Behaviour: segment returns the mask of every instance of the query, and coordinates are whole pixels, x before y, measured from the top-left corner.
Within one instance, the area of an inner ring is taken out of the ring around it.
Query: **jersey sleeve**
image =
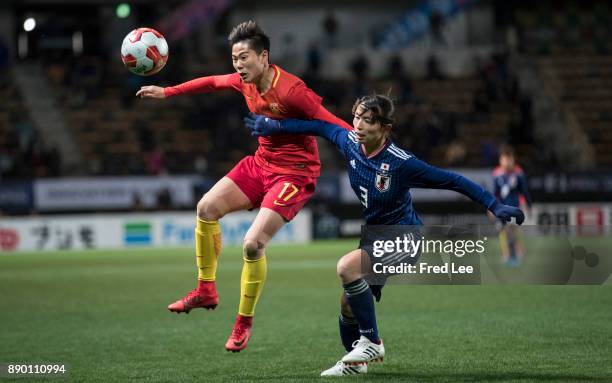
[[[285,103],[288,108],[291,115],[304,119],[314,119],[317,112],[321,106],[322,98],[309,88],[302,82],[300,82],[292,87],[288,92],[285,99]]]
[[[340,126],[328,123],[324,121],[316,120],[309,120],[287,119],[280,121],[281,128],[285,133],[296,134],[307,134],[321,136],[334,144],[342,153],[346,155],[346,148],[348,141],[349,131]]]
[[[495,197],[489,192],[479,185],[460,174],[437,168],[426,163],[414,157],[411,157],[403,163],[402,178],[408,187],[420,188],[443,189],[452,190],[465,195],[473,200],[489,209],[496,201]]]
[[[241,92],[242,87],[242,83],[238,73],[232,73],[234,74],[202,77],[192,80],[170,87],[164,88],[164,93],[166,97],[171,97],[183,94],[190,94],[207,93],[220,90],[231,89]]]
[[[518,177],[518,187],[519,191],[524,198],[526,203],[528,207],[531,207],[532,202],[530,194],[528,190],[528,184],[527,179],[524,173],[521,173]]]
[[[325,121],[332,124],[340,126],[347,130],[351,131],[353,129],[352,126],[347,123],[333,114],[329,111],[322,105],[320,105],[313,119]]]
[[[495,197],[499,200],[501,200],[501,189],[498,181],[498,177],[497,176],[493,176],[493,193]]]

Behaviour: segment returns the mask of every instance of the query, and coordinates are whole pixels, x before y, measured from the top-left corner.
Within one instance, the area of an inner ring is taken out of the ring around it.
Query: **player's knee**
[[[359,276],[359,271],[355,272],[353,265],[344,257],[338,261],[336,269],[338,277],[340,278],[343,283],[347,283],[353,280]]]
[[[245,239],[243,245],[243,254],[245,258],[252,260],[258,259],[261,256],[265,246],[262,243],[252,239]]]
[[[218,208],[216,203],[205,195],[198,203],[197,206],[197,214],[198,218],[207,221],[215,221],[221,218],[223,215],[219,208]]]

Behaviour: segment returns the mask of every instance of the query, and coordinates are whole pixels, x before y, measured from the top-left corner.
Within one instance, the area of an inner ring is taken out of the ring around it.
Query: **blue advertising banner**
[[[32,183],[28,181],[0,181],[0,210],[11,213],[28,212],[33,209],[33,192]]]

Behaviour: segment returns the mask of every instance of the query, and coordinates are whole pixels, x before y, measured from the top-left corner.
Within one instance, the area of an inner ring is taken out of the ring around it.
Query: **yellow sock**
[[[198,280],[205,281],[214,281],[216,278],[217,260],[220,254],[222,244],[221,235],[221,229],[218,221],[205,221],[198,218],[195,231],[196,253],[196,261],[198,268]]]
[[[267,263],[265,255],[261,258],[256,260],[249,260],[245,258],[241,277],[241,292],[239,308],[239,314],[243,316],[253,317],[254,311],[265,282],[267,273]]]
[[[510,253],[509,245],[508,240],[508,234],[507,236],[506,230],[501,230],[499,234],[499,240],[502,252],[502,257],[503,255],[504,260],[509,257]]]
[[[522,257],[524,254],[524,248],[525,248],[522,230],[518,227],[516,227],[515,230],[514,234],[515,248],[515,252],[517,256],[518,257]]]

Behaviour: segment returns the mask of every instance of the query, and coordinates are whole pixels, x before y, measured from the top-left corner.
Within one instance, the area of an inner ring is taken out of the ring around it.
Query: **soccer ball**
[[[139,28],[132,31],[124,38],[121,49],[122,60],[125,65],[132,73],[143,76],[149,76],[159,72],[165,65],[168,59],[169,52],[168,45],[164,37],[156,30],[149,28]]]

